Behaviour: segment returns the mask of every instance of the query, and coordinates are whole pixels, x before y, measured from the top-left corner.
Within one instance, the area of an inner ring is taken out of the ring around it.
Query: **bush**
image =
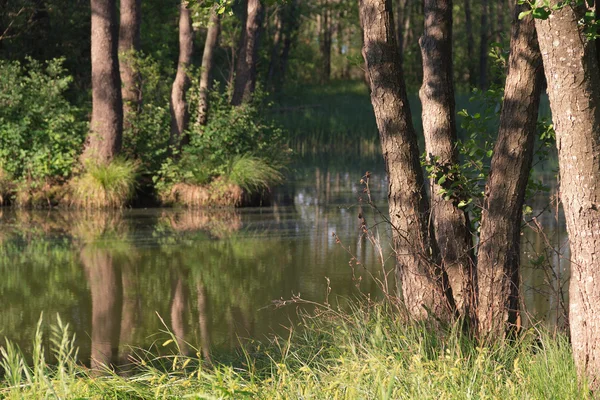
[[[65,75],[65,70],[62,66],[64,59],[55,59],[44,64],[29,58],[24,65],[19,62],[9,62],[0,60],[0,168],[15,182],[26,182],[33,188],[46,182],[64,182],[70,175],[76,163],[86,134],[87,125],[79,116],[80,110],[68,102],[64,96],[73,78]]]
[[[74,179],[71,185],[72,189],[72,205],[84,208],[121,208],[131,199],[134,193],[136,185],[136,177],[137,165],[133,162],[121,159],[116,159],[108,164],[100,164],[90,163],[86,165],[85,172],[80,176]]]

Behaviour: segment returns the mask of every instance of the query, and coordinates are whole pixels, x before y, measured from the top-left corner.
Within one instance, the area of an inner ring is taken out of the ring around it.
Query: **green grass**
[[[174,337],[168,333],[162,348],[173,348],[173,355],[156,357],[152,352],[138,351],[138,360],[127,376],[120,376],[108,369],[104,371],[90,371],[75,362],[75,351],[63,325],[52,331],[52,350],[58,361],[51,365],[45,361],[39,327],[34,341],[34,359],[31,366],[27,366],[19,350],[8,344],[3,348],[1,365],[6,370],[0,386],[0,397],[15,398],[240,398],[287,399],[305,398],[384,399],[461,399],[465,398],[582,399],[591,397],[585,381],[579,385],[567,338],[559,334],[554,336],[534,330],[527,331],[514,342],[501,342],[485,348],[453,329],[433,329],[423,325],[407,323],[385,303],[356,305],[349,313],[323,307],[316,315],[303,317],[301,325],[292,327],[288,336],[275,338],[270,343],[246,345],[235,357],[226,362],[179,355]]]
[[[273,165],[267,160],[249,155],[243,155],[235,158],[232,162],[228,177],[231,182],[240,186],[249,194],[261,193],[269,189],[275,185],[282,184],[284,177],[281,171],[283,167]]]
[[[91,163],[87,165],[83,174],[73,180],[72,185],[72,204],[77,207],[82,208],[122,208],[132,197],[136,187],[136,173],[137,167],[134,162],[117,158],[108,164],[99,164]]]

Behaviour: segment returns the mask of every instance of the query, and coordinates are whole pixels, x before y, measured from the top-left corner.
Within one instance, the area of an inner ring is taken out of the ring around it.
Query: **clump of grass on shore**
[[[174,354],[168,357],[154,357],[145,351],[126,376],[119,376],[107,369],[104,376],[98,377],[76,364],[73,352],[57,366],[48,366],[41,351],[35,351],[33,367],[24,366],[24,361],[8,346],[3,349],[1,363],[6,371],[0,387],[0,397],[15,398],[70,397],[155,398],[175,397],[208,398],[266,398],[273,399],[304,398],[368,398],[397,399],[434,398],[525,398],[529,399],[570,398],[591,398],[585,382],[579,383],[567,338],[562,335],[551,335],[530,330],[514,341],[500,342],[488,347],[483,347],[461,334],[459,329],[433,330],[422,324],[408,324],[386,305],[370,303],[356,307],[348,313],[326,308],[314,316],[304,318],[300,329],[294,328],[287,337],[277,337],[265,346],[249,345],[240,351],[237,358],[228,363]],[[52,340],[55,354],[60,354],[63,347],[70,349],[68,340]],[[171,346],[175,340],[171,337],[164,345]]]
[[[72,183],[72,205],[81,208],[122,208],[133,197],[136,185],[136,173],[137,167],[134,162],[122,159],[115,159],[108,164],[94,163],[90,163],[86,165],[84,173],[78,177],[76,177]]]
[[[235,158],[232,163],[228,177],[230,181],[238,185],[250,194],[259,193],[270,189],[271,187],[282,183],[284,179],[281,169],[265,160],[258,157],[247,155],[243,155]]]

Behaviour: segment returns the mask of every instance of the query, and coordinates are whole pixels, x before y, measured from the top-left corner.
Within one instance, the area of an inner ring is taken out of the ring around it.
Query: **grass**
[[[1,206],[8,202],[10,196],[14,189],[13,187],[12,180],[8,174],[0,166],[0,206]]]
[[[122,208],[133,197],[136,186],[136,172],[137,168],[136,164],[132,161],[117,158],[107,164],[100,164],[90,163],[86,165],[84,173],[74,179],[71,185],[72,191],[72,195],[71,204],[76,207],[92,209],[97,208]]]
[[[280,167],[270,164],[267,160],[249,155],[243,155],[235,158],[232,163],[228,176],[229,180],[242,188],[249,194],[260,194],[261,192],[268,191],[271,187],[283,183],[284,177]]]
[[[1,364],[5,371],[0,387],[0,397],[13,398],[243,398],[285,399],[292,398],[398,399],[469,398],[585,399],[591,397],[585,381],[579,385],[567,338],[559,334],[554,336],[534,330],[526,331],[517,341],[496,343],[488,347],[481,346],[452,328],[435,330],[425,325],[407,323],[388,305],[381,303],[363,303],[346,312],[324,307],[316,314],[304,316],[300,325],[291,328],[288,336],[274,338],[270,343],[245,345],[235,357],[227,362],[196,356],[190,357],[179,354],[176,338],[167,331],[167,339],[161,347],[175,350],[171,355],[157,357],[151,352],[138,351],[137,360],[127,376],[120,376],[111,370],[92,371],[75,362],[75,350],[63,324],[51,333],[52,353],[58,360],[52,364],[47,363],[41,345],[42,339],[39,326],[34,341],[33,362],[28,366],[19,350],[10,344],[3,347]]]

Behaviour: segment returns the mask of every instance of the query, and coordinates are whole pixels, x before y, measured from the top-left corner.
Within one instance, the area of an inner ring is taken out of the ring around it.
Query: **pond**
[[[293,172],[293,179],[275,191],[273,206],[260,208],[197,210],[175,209],[128,209],[117,212],[92,212],[56,210],[36,211],[0,209],[0,300],[0,335],[17,343],[26,354],[30,351],[37,323],[43,313],[46,329],[60,317],[75,334],[81,362],[89,364],[91,359],[101,362],[126,363],[134,350],[162,344],[171,332],[178,338],[170,347],[179,346],[184,353],[229,352],[246,339],[264,339],[274,333],[282,333],[298,319],[298,309],[310,309],[313,303],[339,305],[362,295],[379,296],[378,284],[373,278],[382,279],[382,258],[387,269],[393,268],[388,227],[381,222],[378,211],[364,206],[362,211],[369,226],[375,226],[381,245],[381,252],[361,236],[359,215],[364,186],[359,182],[366,171],[372,172],[369,184],[372,197],[385,215],[387,186],[383,164],[379,155],[350,158],[307,157]],[[523,292],[524,306],[533,320],[561,323],[563,303],[559,301],[558,288],[566,283],[568,262],[547,247],[547,243],[564,245],[565,234],[550,209],[537,217],[547,228],[544,236],[526,228],[523,238]],[[288,300],[288,306],[276,308],[277,300]],[[354,255],[361,261],[360,266],[349,262]]]

